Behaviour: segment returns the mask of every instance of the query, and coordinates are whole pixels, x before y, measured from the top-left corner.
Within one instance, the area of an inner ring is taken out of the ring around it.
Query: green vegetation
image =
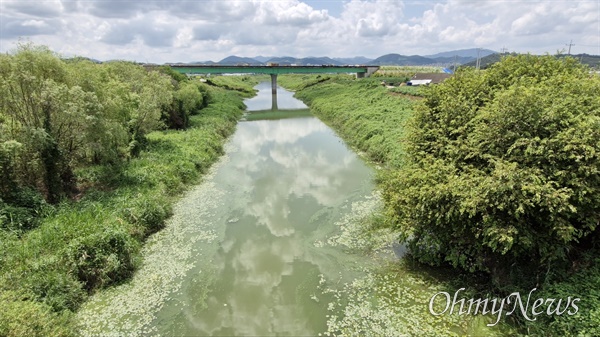
[[[582,64],[587,65],[591,68],[596,70],[600,69],[600,56],[596,55],[580,54],[570,55],[565,53],[567,50],[558,50],[554,57],[559,58],[573,58],[577,60]],[[502,54],[495,53],[484,57],[480,59],[480,67],[485,70],[495,63],[500,62],[503,57],[509,56],[515,56],[519,55],[516,53],[506,54],[508,53]],[[476,67],[476,61],[472,61],[460,66],[463,67]]]
[[[600,322],[597,315],[600,305],[598,294],[588,293],[590,283],[598,285],[598,274],[590,270],[577,274],[573,273],[599,261],[591,257],[597,248],[600,198],[599,161],[600,119],[600,79],[589,76],[588,69],[571,58],[561,59],[523,55],[507,58],[483,72],[465,68],[443,85],[433,87],[425,92],[425,100],[415,111],[406,140],[407,160],[401,170],[393,171],[381,180],[389,217],[408,244],[413,257],[419,261],[433,265],[450,264],[467,272],[479,272],[489,276],[491,282],[502,295],[518,289],[525,292],[535,287],[543,287],[546,298],[578,296],[586,303],[578,315],[544,316],[534,322],[525,322],[530,330],[542,334],[563,332],[569,334],[590,333]]]
[[[130,63],[117,62],[100,65],[85,61],[64,62],[44,47],[25,45],[12,54],[0,56],[0,130],[0,250],[0,336],[64,336],[74,334],[72,323],[73,314],[90,293],[128,279],[137,266],[139,247],[149,235],[161,229],[175,199],[188,185],[195,182],[222,153],[222,144],[233,131],[244,108],[241,96],[234,92],[181,78],[166,69],[150,71]],[[186,118],[184,124],[170,124],[174,115]],[[169,126],[175,128],[189,127],[184,131],[170,130],[158,131]]]
[[[556,60],[551,57],[521,56],[507,59],[482,73],[472,69],[461,71],[442,86],[434,86],[425,92],[424,104],[416,109],[406,141],[407,160],[401,170],[392,172],[383,185],[384,198],[389,206],[389,213],[397,227],[408,242],[415,257],[421,261],[437,265],[446,262],[470,272],[482,271],[491,274],[497,285],[523,283],[523,276],[531,272],[531,277],[543,275],[564,263],[578,259],[580,250],[593,244],[600,201],[598,170],[600,163],[597,151],[600,137],[600,102],[597,97],[600,87],[600,81],[590,78],[586,69],[572,59]]]
[[[399,87],[389,88],[390,92],[413,96],[422,97],[423,95],[423,91],[427,89],[425,87],[417,86],[397,86]]]
[[[405,78],[409,79],[417,73],[438,73],[442,72],[441,67],[423,66],[381,66],[379,70],[372,76],[377,77],[388,77]]]
[[[411,102],[402,95],[391,96],[372,79],[356,80],[331,78],[297,77],[292,80],[298,96],[309,104],[315,113],[330,125],[350,144],[385,166],[378,178],[386,208],[386,215],[380,226],[392,227],[408,245],[410,256],[416,261],[438,267],[451,266],[481,282],[480,294],[502,298],[517,290],[526,295],[533,287],[541,288],[543,298],[581,297],[580,311],[574,315],[540,315],[535,322],[516,317],[522,330],[534,335],[597,335],[600,324],[600,294],[595,290],[600,283],[597,254],[600,195],[600,151],[600,80],[574,59],[524,55],[508,58],[484,71],[464,68],[443,84],[418,90],[425,99]]]
[[[206,79],[207,83],[221,87],[230,90],[239,91],[245,98],[250,97],[254,95],[256,91],[253,87],[261,81],[266,81],[269,77],[265,75],[253,76],[249,76],[245,75],[237,76],[221,76],[211,77]]]
[[[51,205],[57,203],[64,197],[78,193],[74,170],[83,165],[98,164],[118,164],[136,155],[143,148],[147,133],[166,127],[177,128],[187,128],[189,117],[205,106],[209,99],[205,85],[184,80],[180,81],[156,71],[148,71],[140,66],[125,62],[115,62],[99,65],[84,60],[64,62],[46,48],[27,44],[19,46],[13,54],[0,55],[0,74],[2,81],[0,100],[0,167],[3,177],[0,187],[0,198],[20,210],[10,213],[18,216],[7,217],[8,226],[14,229],[31,227],[31,211],[39,208],[25,206],[34,203],[28,190],[38,190]]]

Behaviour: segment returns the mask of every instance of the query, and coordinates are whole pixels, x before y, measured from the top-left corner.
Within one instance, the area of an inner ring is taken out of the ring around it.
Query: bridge
[[[331,65],[311,66],[273,65],[261,66],[241,65],[237,66],[217,65],[172,65],[170,67],[176,71],[185,74],[250,74],[267,74],[271,75],[271,80],[272,92],[275,96],[277,85],[277,75],[282,74],[296,74],[319,73],[356,73],[358,78],[367,77],[376,72],[380,68],[377,66],[336,66]]]

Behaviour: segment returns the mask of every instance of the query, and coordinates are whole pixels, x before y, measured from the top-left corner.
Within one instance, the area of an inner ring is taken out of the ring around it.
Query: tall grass
[[[163,227],[165,219],[171,215],[171,205],[187,186],[198,181],[203,173],[223,152],[222,144],[234,130],[236,124],[244,109],[241,95],[218,87],[210,87],[212,102],[197,115],[191,117],[191,128],[185,131],[162,131],[149,134],[147,147],[138,157],[118,166],[98,166],[86,168],[76,173],[82,186],[88,188],[78,201],[65,201],[51,210],[38,227],[20,236],[7,231],[0,231],[0,247],[2,251],[0,258],[0,336],[66,336],[75,334],[72,323],[73,314],[88,295],[98,290],[127,280],[135,270],[139,262],[139,249],[147,237]],[[245,95],[252,95],[252,80],[227,79],[232,86],[236,83],[239,88],[245,88]]]
[[[389,91],[392,92],[406,95],[413,96],[422,97],[423,95],[423,91],[428,89],[426,88],[428,87],[418,86],[397,86],[399,87],[390,88]]]

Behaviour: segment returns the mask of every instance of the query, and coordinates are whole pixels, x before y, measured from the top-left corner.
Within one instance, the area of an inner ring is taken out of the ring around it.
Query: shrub
[[[600,160],[599,156],[600,124],[600,79],[589,75],[588,70],[573,59],[558,60],[550,56],[542,57],[524,55],[506,58],[486,71],[463,70],[445,82],[424,92],[425,99],[415,112],[406,141],[407,154],[404,167],[389,174],[383,183],[384,197],[394,224],[408,242],[412,254],[417,260],[436,265],[446,262],[470,272],[481,271],[492,274],[497,285],[524,280],[521,275],[511,279],[511,272],[517,270],[538,275],[573,258],[573,254],[597,237],[596,227],[600,221]]]
[[[130,276],[133,272],[135,264],[134,257],[138,247],[133,238],[123,231],[114,229],[108,229],[102,232],[98,232],[73,241],[68,247],[66,252],[67,262],[71,271],[84,286],[89,291],[104,287],[121,281]]]

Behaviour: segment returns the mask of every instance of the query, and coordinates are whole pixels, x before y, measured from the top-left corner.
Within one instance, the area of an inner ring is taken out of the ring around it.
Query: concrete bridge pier
[[[275,95],[277,94],[277,74],[270,74],[271,78],[272,94]]]
[[[277,96],[276,92],[275,94],[272,94],[272,103],[271,110],[275,111],[278,110]]]

